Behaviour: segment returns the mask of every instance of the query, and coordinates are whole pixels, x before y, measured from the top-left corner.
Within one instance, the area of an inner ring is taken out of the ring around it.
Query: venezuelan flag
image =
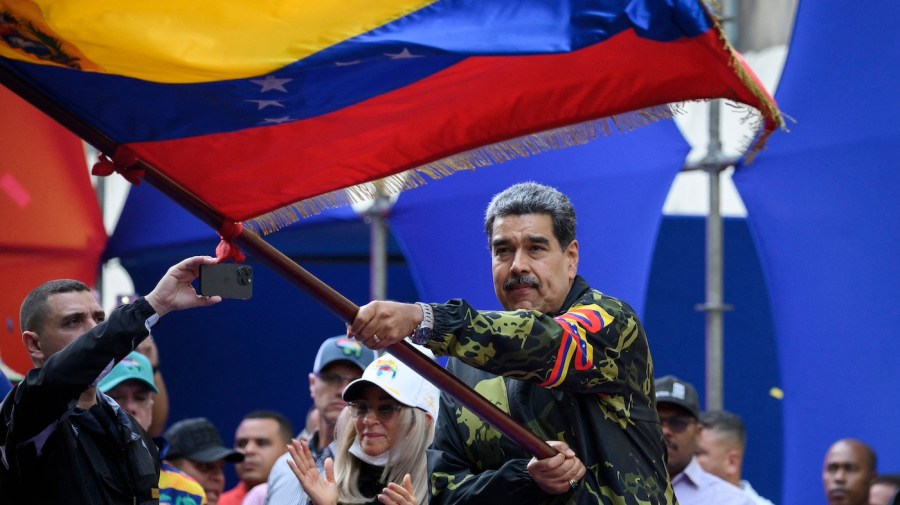
[[[666,116],[665,104],[693,99],[728,98],[761,110],[768,132],[781,122],[774,104],[724,39],[700,0],[383,0],[376,1],[170,0],[0,0],[0,70],[32,87],[136,157],[157,168],[231,220],[244,222],[315,196],[322,205],[334,204],[334,191],[412,170],[406,184],[507,159],[585,141],[611,126],[627,129]],[[302,214],[315,208],[302,204],[295,209]]]

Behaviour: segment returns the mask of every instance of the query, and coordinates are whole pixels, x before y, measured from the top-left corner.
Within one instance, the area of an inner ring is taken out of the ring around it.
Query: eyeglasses
[[[353,402],[349,402],[350,411],[352,416],[358,419],[366,418],[370,412],[374,412],[376,417],[379,421],[384,422],[391,420],[398,412],[407,407],[403,405],[390,403],[381,404],[373,408],[368,403]]]
[[[678,415],[664,418],[660,416],[660,422],[661,426],[668,425],[670,430],[674,433],[680,433],[684,431],[694,422],[694,418],[690,416]]]
[[[356,376],[344,375],[332,373],[321,373],[316,376],[326,384],[332,386],[341,386],[347,384],[360,377]]]

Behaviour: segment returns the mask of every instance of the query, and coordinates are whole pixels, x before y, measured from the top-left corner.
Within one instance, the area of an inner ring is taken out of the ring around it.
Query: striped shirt
[[[286,453],[277,459],[273,466],[268,479],[268,488],[265,505],[309,505],[309,499],[287,462],[291,457],[290,453]],[[334,441],[318,454],[318,431],[309,440],[309,446],[315,460],[316,466],[324,476],[324,463],[327,458],[333,458],[336,446]]]

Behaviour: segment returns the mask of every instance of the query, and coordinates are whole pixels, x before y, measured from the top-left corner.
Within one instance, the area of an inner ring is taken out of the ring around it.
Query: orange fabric
[[[246,495],[250,491],[242,480],[233,488],[223,493],[218,500],[218,505],[240,505]]]
[[[18,315],[20,304],[25,295],[40,283],[53,278],[74,278],[92,285],[96,278],[99,259],[107,240],[97,199],[90,183],[82,141],[5,88],[0,86],[0,213],[0,272],[4,273],[3,288],[0,292],[0,335],[0,355],[6,364],[22,374],[32,367],[21,343]]]

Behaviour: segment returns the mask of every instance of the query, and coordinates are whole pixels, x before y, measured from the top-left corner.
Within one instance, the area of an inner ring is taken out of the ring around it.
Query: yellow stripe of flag
[[[86,70],[105,72],[157,82],[192,83],[257,76],[273,71],[328,47],[398,19],[431,3],[436,0],[346,0],[340,1],[266,0],[67,0],[0,0],[0,29],[4,35],[11,34],[22,47],[12,48],[5,36],[0,42],[0,56],[36,63],[70,66],[60,59],[42,59],[27,50],[27,44],[59,45],[59,50]]]

